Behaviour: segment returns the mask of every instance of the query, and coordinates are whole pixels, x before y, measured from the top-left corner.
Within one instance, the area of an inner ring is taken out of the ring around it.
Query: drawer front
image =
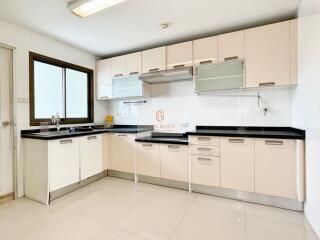
[[[211,186],[220,187],[220,161],[219,157],[208,156],[192,155],[191,157],[190,155],[191,167],[191,183]]]
[[[220,151],[219,146],[203,145],[191,145],[190,148],[190,153],[193,155],[201,155],[216,156],[216,157],[220,156]]]
[[[189,138],[189,142],[190,144],[201,145],[210,145],[219,146],[219,137],[202,136],[190,136]]]

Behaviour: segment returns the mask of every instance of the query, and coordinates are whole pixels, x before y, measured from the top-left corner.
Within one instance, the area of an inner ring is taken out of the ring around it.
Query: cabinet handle
[[[211,160],[213,159],[209,158],[198,157],[198,161],[213,161]]]
[[[150,143],[145,143],[141,145],[144,147],[152,147],[154,145]]]
[[[89,140],[93,140],[97,139],[97,136],[91,136],[86,138]]]
[[[230,143],[244,143],[244,139],[231,139],[230,137],[229,142]]]
[[[269,140],[265,140],[265,144],[268,145],[284,145],[284,142],[283,141]]]
[[[102,96],[102,97],[99,98],[101,99],[108,99],[110,97],[106,96]]]
[[[119,134],[116,136],[123,137],[127,137],[127,134]]]
[[[210,64],[214,61],[210,60],[205,60],[207,61],[200,61],[200,65],[209,64]]]
[[[68,140],[62,140],[61,139],[60,144],[69,144],[73,142],[74,141],[70,139]]]
[[[122,77],[124,75],[122,74],[115,74],[114,77]]]
[[[212,151],[212,149],[210,148],[198,148],[199,151]]]
[[[259,83],[259,86],[275,86],[275,82],[266,82],[264,83]]]
[[[209,141],[212,139],[209,137],[198,137],[198,141]]]
[[[173,145],[168,145],[168,149],[179,149],[180,147],[181,146]]]
[[[140,73],[136,71],[137,72],[130,72],[129,75],[136,75]]]
[[[231,61],[239,59],[238,58],[238,56],[234,56],[230,57],[224,58],[224,61]]]
[[[150,69],[149,72],[152,72],[159,71],[159,68],[153,68],[155,69]]]
[[[186,66],[183,64],[179,64],[181,65],[174,65],[173,68],[175,69],[184,68]]]

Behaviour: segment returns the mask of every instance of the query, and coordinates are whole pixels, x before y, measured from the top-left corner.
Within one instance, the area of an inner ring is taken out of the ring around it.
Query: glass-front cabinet
[[[138,75],[131,75],[129,76],[113,78],[112,83],[112,98],[122,98],[141,97],[149,97],[150,93],[149,89],[150,87],[149,85],[139,80]]]
[[[245,77],[244,64],[243,60],[236,60],[234,61],[230,61],[211,64],[207,64],[199,65],[195,67],[195,73],[194,80],[195,82],[194,89],[196,93],[208,92],[230,90],[234,90],[241,89],[245,87]]]

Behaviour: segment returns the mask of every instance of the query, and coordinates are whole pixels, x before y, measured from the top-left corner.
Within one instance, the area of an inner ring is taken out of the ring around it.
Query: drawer
[[[220,187],[220,161],[219,157],[208,156],[192,155],[191,157],[190,155],[191,169],[191,183],[211,186]]]
[[[189,142],[190,144],[201,145],[210,145],[219,146],[219,137],[202,136],[189,136]]]
[[[220,150],[219,146],[203,145],[190,145],[190,154],[195,155],[203,155],[216,156],[216,157],[220,156]]]

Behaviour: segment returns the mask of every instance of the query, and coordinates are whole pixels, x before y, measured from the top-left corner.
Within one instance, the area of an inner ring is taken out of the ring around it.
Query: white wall
[[[305,206],[305,215],[320,238],[320,103],[319,99],[320,85],[320,62],[319,58],[320,54],[320,0],[303,0],[299,9],[299,84],[297,88],[293,93],[293,125],[296,127],[306,129],[306,188],[307,200]]]
[[[0,44],[14,48],[13,78],[14,84],[14,101],[17,129],[17,152],[18,157],[17,161],[18,165],[18,176],[19,196],[23,195],[23,162],[20,145],[20,129],[29,129],[29,103],[18,103],[18,98],[29,99],[29,51],[31,51],[58,59],[75,64],[92,69],[95,69],[95,57],[89,54],[62,43],[48,38],[13,24],[0,20]],[[106,112],[105,103],[95,101],[95,121],[102,121]]]
[[[153,97],[147,100],[147,104],[132,105],[131,109],[119,110],[119,101],[113,101],[108,104],[108,113],[114,115],[116,124],[148,124],[155,125],[157,130],[168,131],[185,131],[193,128],[197,125],[209,125],[264,126],[291,126],[291,102],[292,100],[291,89],[286,89],[264,90],[259,92],[271,110],[265,117],[261,114],[257,104],[257,98],[232,97],[209,95],[202,95],[198,96],[193,93],[192,82],[182,82],[176,83],[153,85]],[[156,120],[156,113],[159,109],[165,112],[165,119],[160,125]],[[257,95],[257,91],[247,91],[240,94],[252,95]],[[187,122],[189,127],[184,127]],[[240,93],[227,93],[230,94],[238,94]]]

